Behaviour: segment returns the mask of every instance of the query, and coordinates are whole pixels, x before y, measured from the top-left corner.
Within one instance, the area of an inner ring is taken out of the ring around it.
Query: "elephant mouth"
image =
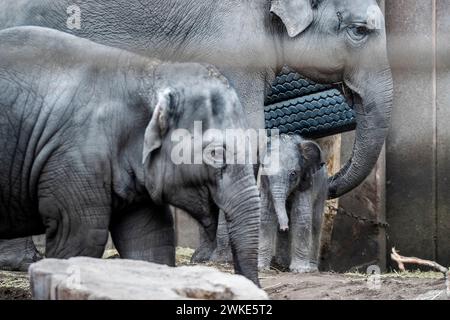
[[[356,102],[362,100],[357,100],[361,98],[357,92],[350,86],[344,81],[343,81],[333,84],[334,87],[340,91],[344,98],[348,101],[350,105],[353,109]]]

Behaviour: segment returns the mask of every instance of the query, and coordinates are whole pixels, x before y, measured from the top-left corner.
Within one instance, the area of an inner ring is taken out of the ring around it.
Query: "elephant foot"
[[[213,253],[211,257],[210,261],[216,263],[229,263],[229,264],[233,263],[233,257],[232,252],[230,247],[226,247],[222,248],[216,248]]]
[[[266,271],[270,270],[271,262],[272,259],[271,250],[266,250],[265,248],[261,248],[261,246],[259,250],[258,261],[258,270],[261,271]]]
[[[0,269],[4,270],[13,271],[22,271],[26,272],[31,264],[40,260],[43,258],[36,248],[31,237],[23,238],[8,240],[0,240]]]
[[[216,247],[216,240],[211,240],[210,237],[204,228],[200,228],[200,245],[195,251],[192,257],[191,258],[191,263],[202,263],[209,262],[214,251]],[[212,233],[215,235],[215,232]]]
[[[258,264],[258,269],[260,272],[269,271],[270,271],[270,265],[264,264]]]
[[[317,264],[309,263],[292,263],[290,267],[289,268],[290,272],[297,273],[314,273],[319,271],[318,268]]]
[[[223,248],[215,248],[214,244],[210,243],[202,243],[199,247],[194,253],[191,259],[191,263],[203,263],[207,262],[222,263],[233,263],[233,258],[231,248],[227,247]]]
[[[204,242],[200,244],[200,245],[195,251],[192,257],[191,258],[191,263],[203,263],[208,262],[210,261],[215,248],[214,243],[210,242]]]

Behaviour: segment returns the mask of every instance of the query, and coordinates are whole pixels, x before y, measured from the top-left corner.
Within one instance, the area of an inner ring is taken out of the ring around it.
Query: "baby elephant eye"
[[[289,176],[290,180],[295,180],[297,177],[297,172],[295,171],[291,171],[293,172],[290,172]]]

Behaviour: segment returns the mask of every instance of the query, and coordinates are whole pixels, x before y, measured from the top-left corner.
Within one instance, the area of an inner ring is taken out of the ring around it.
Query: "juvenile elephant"
[[[230,232],[236,271],[257,283],[258,226],[260,215],[260,199],[252,166],[210,162],[174,164],[172,154],[175,144],[171,136],[180,129],[186,134],[194,134],[195,122],[202,123],[200,135],[209,129],[249,128],[242,116],[242,107],[235,92],[213,66],[190,63],[163,63],[99,44],[54,30],[36,27],[21,27],[0,31],[0,180],[0,238],[9,239],[46,233],[46,256],[64,258],[80,255],[98,257],[102,255],[110,229],[114,242],[122,258],[138,259],[173,265],[175,261],[173,221],[167,205],[173,205],[191,213],[214,240],[219,208],[225,212]],[[217,143],[211,134],[196,150],[189,150],[202,153],[207,145]]]
[[[279,156],[279,168],[269,170],[260,176],[260,187],[262,203],[262,209],[260,233],[260,247],[258,264],[260,269],[269,269],[275,252],[276,263],[295,272],[312,272],[318,270],[321,229],[325,203],[327,196],[327,172],[320,147],[316,143],[304,140],[298,136],[281,135],[278,141],[272,143],[267,152],[265,162],[275,156]]]

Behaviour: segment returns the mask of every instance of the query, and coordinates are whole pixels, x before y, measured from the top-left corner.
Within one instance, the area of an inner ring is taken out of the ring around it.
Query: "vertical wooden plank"
[[[435,0],[420,1],[410,0],[388,0],[386,6],[389,53],[393,70],[395,92],[392,119],[392,126],[387,145],[387,218],[390,225],[388,232],[388,247],[395,246],[405,255],[411,255],[431,259],[435,259],[435,245],[434,241],[436,212],[436,201],[435,197],[436,181],[435,177],[436,151],[435,135],[436,131],[436,118],[434,100],[435,95],[434,74],[435,70],[434,49],[434,28],[433,17]]]
[[[329,265],[327,257],[329,257],[331,252],[330,252],[332,245],[332,237],[336,214],[339,202],[337,199],[328,201],[325,208],[323,226],[322,225],[321,248],[321,259],[320,268],[325,269],[329,269]],[[324,154],[324,158],[327,159],[327,166],[329,175],[334,175],[341,169],[341,135],[336,135],[334,136],[318,139],[318,142]]]
[[[436,98],[437,108],[437,177],[438,181],[437,188],[437,196],[438,206],[436,224],[436,249],[437,255],[436,260],[443,265],[450,265],[450,164],[450,0],[440,0],[436,2],[437,52],[437,94]]]

